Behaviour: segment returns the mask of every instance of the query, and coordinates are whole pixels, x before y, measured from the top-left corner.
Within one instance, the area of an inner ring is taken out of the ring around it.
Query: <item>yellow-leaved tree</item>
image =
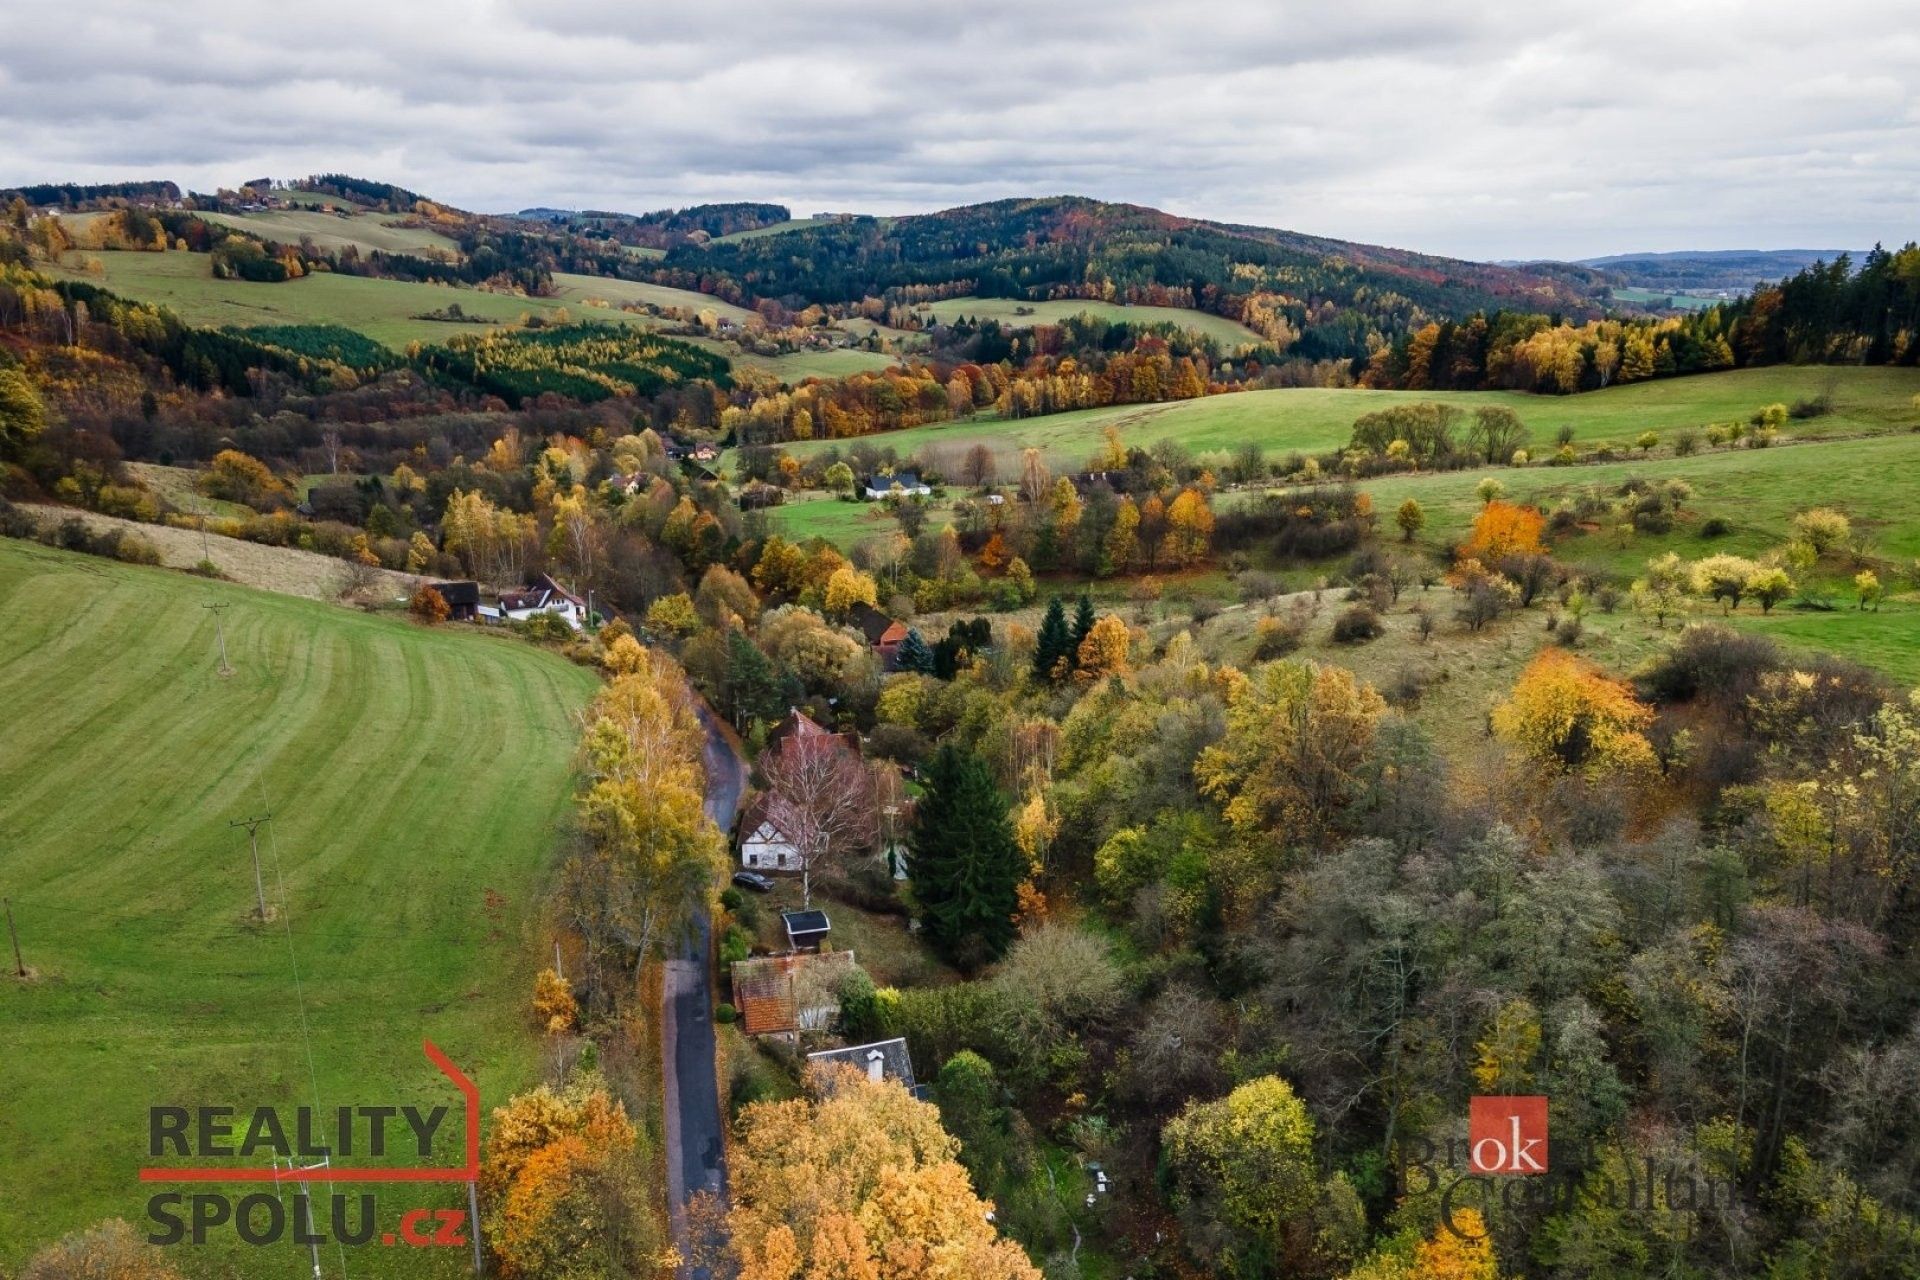
[[[724,839],[704,811],[703,734],[681,671],[669,660],[622,635],[608,653],[618,655],[619,671],[591,706],[583,752],[589,786],[580,800],[582,825],[596,852],[605,858],[609,879],[601,906],[619,916],[620,931],[633,949],[636,970],[649,957],[654,942],[704,899],[727,867]]]
[[[1335,828],[1362,786],[1361,771],[1369,756],[1386,704],[1378,693],[1345,668],[1281,660],[1255,667],[1247,677],[1235,680],[1229,692],[1226,735],[1201,754],[1194,767],[1202,792],[1222,803],[1225,818],[1241,835],[1277,834],[1290,841],[1310,845]]]
[[[842,564],[832,572],[827,581],[824,597],[825,612],[831,617],[843,617],[857,604],[863,603],[870,607],[877,606],[877,585],[871,576],[847,564]]]
[[[798,1280],[802,1277],[862,1277],[871,1280],[1039,1280],[1040,1273],[1015,1243],[1000,1239],[988,1215],[992,1206],[974,1193],[965,1170],[955,1159],[959,1144],[942,1129],[937,1108],[913,1098],[896,1081],[872,1082],[847,1068],[815,1078],[817,1097],[753,1104],[742,1112],[729,1166],[733,1201],[727,1224],[742,1280]]]
[[[1652,771],[1657,759],[1644,731],[1654,719],[1652,710],[1637,700],[1627,686],[1604,675],[1595,666],[1557,648],[1548,648],[1535,657],[1518,679],[1509,699],[1496,708],[1491,719],[1496,735],[1534,761],[1561,772],[1583,772],[1594,778]]]
[[[480,1175],[486,1240],[500,1274],[508,1280],[555,1280],[587,1274],[618,1274],[667,1262],[649,1224],[641,1166],[635,1152],[636,1132],[623,1107],[591,1073],[559,1093],[545,1086],[519,1095],[493,1113]]]

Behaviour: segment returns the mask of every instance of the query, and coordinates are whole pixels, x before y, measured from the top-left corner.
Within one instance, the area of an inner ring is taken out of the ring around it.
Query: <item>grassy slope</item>
[[[750,313],[698,293],[643,283],[557,273],[555,297],[535,298],[440,285],[320,273],[276,285],[213,279],[209,255],[185,253],[100,252],[68,254],[65,274],[94,281],[127,297],[166,305],[189,323],[211,326],[329,323],[353,328],[397,349],[413,341],[440,344],[456,333],[485,331],[493,326],[415,319],[456,303],[469,315],[509,325],[525,314],[544,314],[566,307],[573,317],[654,326],[651,317],[617,310],[622,303],[714,309],[723,316],[743,321]],[[83,276],[77,269],[87,256],[97,257],[105,268],[105,277]],[[587,306],[589,298],[613,304],[606,308]]]
[[[1130,321],[1136,323],[1169,323],[1207,335],[1230,351],[1246,345],[1258,345],[1264,340],[1250,328],[1224,317],[1191,309],[1150,306],[1132,306],[1088,300],[1067,299],[1033,302],[1015,299],[961,297],[932,302],[919,308],[947,321],[967,317],[982,320],[996,320],[1016,328],[1055,323],[1085,312],[1112,321]]]
[[[1696,456],[1563,469],[1537,468],[1384,479],[1366,484],[1384,521],[1408,496],[1420,501],[1429,519],[1421,540],[1433,549],[1462,540],[1479,505],[1472,488],[1489,473],[1505,481],[1511,497],[1549,509],[1589,486],[1612,490],[1630,476],[1685,479],[1695,490],[1673,532],[1662,535],[1601,531],[1558,540],[1554,555],[1566,562],[1624,580],[1639,573],[1648,559],[1672,550],[1688,560],[1723,551],[1757,557],[1789,539],[1793,515],[1814,506],[1829,506],[1849,514],[1890,594],[1902,590],[1895,573],[1910,569],[1920,557],[1920,510],[1913,505],[1911,476],[1920,465],[1920,436],[1905,433],[1759,450],[1725,450]],[[1909,684],[1920,684],[1920,605],[1905,598],[1890,600],[1878,615],[1853,612],[1851,578],[1857,567],[1844,557],[1830,557],[1813,574],[1840,607],[1832,612],[1798,611],[1784,604],[1766,618],[1750,603],[1732,617],[1735,624],[1775,634],[1783,640],[1866,662]],[[1723,538],[1703,539],[1698,528],[1712,515],[1726,519],[1732,530]]]
[[[712,243],[721,244],[756,239],[801,229],[815,225],[824,220],[812,218],[796,218],[749,230],[729,234],[713,238]]]
[[[1103,427],[1116,424],[1127,443],[1146,446],[1163,439],[1176,439],[1198,454],[1254,442],[1271,455],[1338,448],[1350,438],[1352,422],[1359,416],[1397,402],[1439,400],[1470,410],[1484,403],[1511,406],[1530,427],[1536,452],[1550,451],[1557,428],[1568,423],[1581,441],[1610,440],[1623,446],[1645,429],[1661,431],[1745,418],[1768,403],[1790,402],[1820,393],[1832,378],[1837,411],[1823,418],[1789,424],[1789,436],[1847,434],[1910,425],[1917,420],[1910,398],[1920,391],[1920,369],[1781,367],[1738,371],[1626,385],[1570,397],[1547,397],[1508,392],[1435,393],[1306,388],[1240,393],[1167,404],[1110,407],[1013,421],[991,420],[940,424],[874,437],[875,443],[894,447],[903,457],[928,444],[962,450],[983,440],[1001,456],[1005,475],[1023,447],[1039,447],[1055,469],[1078,469],[1099,442]],[[834,442],[819,441],[787,446],[798,455]]]
[[[444,1093],[418,1046],[429,1035],[478,1080],[489,1107],[535,1075],[537,1043],[525,1030],[524,999],[541,939],[530,936],[536,891],[567,804],[575,730],[569,720],[595,684],[588,673],[497,636],[442,630],[8,541],[0,543],[0,699],[35,713],[14,718],[0,741],[4,878],[38,982],[0,984],[8,1081],[0,1119],[0,1185],[34,1188],[33,1195],[0,1196],[0,1263],[15,1264],[37,1242],[110,1214],[143,1220],[144,1109],[164,1102],[299,1105],[312,1099],[285,932],[245,922],[254,895],[245,841],[227,820],[272,809],[261,843],[270,899],[282,873],[323,1105],[439,1101]],[[227,601],[226,642],[238,675],[217,677],[210,601]],[[385,1258],[381,1274],[417,1274],[426,1263]],[[382,1201],[437,1203],[441,1188]],[[212,1274],[235,1260],[224,1249],[203,1260]]]
[[[899,357],[855,348],[836,348],[827,350],[806,350],[770,357],[747,354],[733,356],[738,365],[767,372],[785,383],[796,384],[808,378],[830,379],[888,368],[900,363]]]
[[[297,244],[302,236],[309,236],[322,249],[342,249],[353,245],[364,251],[377,250],[396,253],[437,253],[458,258],[458,243],[435,231],[398,225],[407,219],[395,214],[356,213],[346,217],[313,209],[294,209],[235,214],[202,213],[204,220],[244,230],[278,242]]]

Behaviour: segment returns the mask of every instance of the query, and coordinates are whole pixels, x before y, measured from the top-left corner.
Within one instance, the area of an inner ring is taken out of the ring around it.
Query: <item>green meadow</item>
[[[916,308],[947,322],[959,319],[995,320],[1014,328],[1056,323],[1079,314],[1089,314],[1113,322],[1145,324],[1172,324],[1204,335],[1230,352],[1245,346],[1260,345],[1264,340],[1254,330],[1227,318],[1192,309],[1120,304],[1091,300],[1066,299],[1042,301],[967,296],[936,301]]]
[[[592,674],[518,642],[466,628],[422,629],[404,620],[6,541],[0,543],[0,699],[19,709],[0,738],[0,891],[11,899],[31,980],[0,980],[1,1108],[0,1269],[16,1267],[39,1244],[108,1216],[145,1222],[146,1109],[155,1105],[313,1105],[459,1104],[419,1047],[430,1037],[478,1083],[489,1109],[539,1076],[539,1046],[525,1014],[531,975],[546,948],[537,903],[568,808],[577,714],[596,686]],[[222,1246],[182,1251],[175,1261],[196,1276],[289,1275],[305,1269],[304,1251],[243,1248],[226,1232]],[[456,1274],[464,1260],[377,1248],[350,1268],[360,1275]],[[271,812],[259,838],[266,895],[277,917],[259,925],[246,833],[229,823]],[[381,1195],[385,1230],[401,1209],[458,1195],[450,1186]],[[232,676],[219,676],[213,603],[222,604]],[[436,1152],[456,1164],[463,1134],[453,1122]]]
[[[1536,456],[1550,454],[1558,429],[1570,425],[1576,440],[1589,444],[1605,440],[1625,448],[1646,429],[1668,434],[1678,429],[1746,419],[1769,403],[1791,403],[1832,392],[1833,411],[1819,418],[1791,421],[1786,434],[1798,439],[1888,431],[1920,424],[1912,399],[1920,390],[1920,369],[1771,367],[1629,384],[1563,398],[1512,392],[1416,392],[1307,388],[1243,392],[1172,403],[1118,406],[1015,420],[991,418],[936,424],[872,437],[873,443],[894,448],[903,458],[924,447],[960,453],[979,441],[997,453],[1003,475],[1015,475],[1022,450],[1038,447],[1054,470],[1079,469],[1101,441],[1103,428],[1114,425],[1125,444],[1148,447],[1162,440],[1176,440],[1198,455],[1254,444],[1271,456],[1330,451],[1347,443],[1356,417],[1400,402],[1441,401],[1468,411],[1487,404],[1511,407],[1529,427]],[[785,446],[797,456],[845,442],[814,441]]]
[[[336,250],[354,246],[360,250],[459,257],[459,247],[453,239],[430,229],[400,225],[408,220],[404,215],[357,212],[344,215],[311,208],[260,211],[238,214],[205,213],[200,216],[208,221],[242,230],[282,243],[297,244],[305,236],[322,249]]]
[[[212,277],[210,255],[181,252],[101,252],[69,252],[60,273],[70,278],[85,279],[132,299],[163,305],[189,323],[208,327],[319,324],[337,324],[360,332],[398,350],[415,341],[438,345],[457,333],[483,331],[530,315],[550,317],[564,307],[572,317],[656,327],[660,322],[651,316],[618,309],[625,305],[712,311],[743,324],[753,314],[707,295],[640,282],[556,272],[553,297],[533,297],[428,283],[381,279],[320,272],[276,285]],[[455,304],[476,323],[420,319]],[[90,257],[102,264],[102,274],[87,273],[82,266]]]

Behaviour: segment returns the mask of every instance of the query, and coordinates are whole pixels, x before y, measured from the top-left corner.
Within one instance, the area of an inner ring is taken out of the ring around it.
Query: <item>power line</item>
[[[235,673],[228,661],[224,638],[223,613],[232,606],[231,602],[206,602],[202,607],[213,611],[216,623],[216,627],[219,644],[220,661],[219,674],[223,677],[229,677]]]
[[[264,923],[268,918],[265,900],[257,840],[257,833],[260,826],[271,821],[271,812],[261,816],[230,821],[229,828],[244,826],[248,829],[257,894],[257,918]]]
[[[8,927],[16,962],[16,976],[24,979],[27,975],[21,955],[20,946],[12,911],[11,899],[0,899],[4,904]]]
[[[281,861],[277,849],[276,829],[269,832],[270,852],[275,865],[277,893],[291,972],[296,994],[296,1004],[315,1111],[323,1110],[318,1083],[305,1002],[303,984],[299,968]],[[265,790],[263,771],[255,773],[255,785],[260,794],[263,805],[271,809]],[[348,1274],[344,1243],[336,1239],[343,1280]],[[316,1248],[314,1262],[316,1280],[320,1275]],[[334,1191],[334,1183],[329,1179],[329,1193]]]

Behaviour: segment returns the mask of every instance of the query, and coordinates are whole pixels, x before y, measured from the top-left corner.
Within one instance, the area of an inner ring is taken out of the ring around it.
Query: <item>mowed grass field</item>
[[[1078,314],[1089,314],[1114,322],[1173,324],[1209,337],[1229,352],[1265,341],[1251,329],[1227,318],[1192,309],[1110,303],[1093,300],[1068,299],[1041,301],[967,296],[936,301],[916,308],[947,322],[967,317],[977,320],[996,320],[1005,325],[1024,328],[1044,324],[1055,324]]]
[[[435,1105],[459,1100],[420,1052],[428,1036],[479,1083],[487,1109],[538,1077],[539,1042],[526,1021],[527,990],[547,942],[536,922],[538,895],[568,809],[577,713],[596,687],[591,673],[502,637],[396,620],[4,540],[0,553],[0,698],[14,710],[0,739],[0,892],[11,898],[31,981],[0,977],[0,1268],[16,1267],[39,1244],[110,1215],[145,1225],[146,1110],[153,1105]],[[304,1274],[305,1250],[239,1246],[228,1233],[219,1247],[178,1251],[173,1260],[196,1276]],[[452,1275],[463,1268],[464,1251],[378,1249],[348,1262],[354,1275]],[[249,921],[255,890],[245,834],[227,823],[271,811],[260,842],[268,900],[286,912],[264,928]],[[381,1194],[382,1227],[411,1205],[439,1205],[460,1193],[447,1185]],[[226,646],[237,673],[218,676],[212,603],[225,603]],[[436,1151],[457,1163],[461,1131],[452,1124]],[[341,1270],[332,1250],[322,1256],[329,1277]]]
[[[1567,424],[1582,442],[1610,441],[1623,448],[1645,429],[1663,433],[1747,418],[1766,405],[1812,398],[1832,389],[1835,411],[1820,418],[1791,421],[1785,434],[1799,439],[1900,429],[1920,423],[1911,398],[1920,392],[1920,369],[1774,367],[1637,383],[1562,398],[1511,392],[1411,392],[1308,388],[1245,392],[1163,404],[1119,406],[1016,420],[986,419],[930,425],[871,438],[906,457],[923,448],[950,450],[956,458],[978,441],[996,453],[1003,476],[1016,476],[1022,450],[1038,447],[1054,470],[1078,470],[1100,443],[1104,427],[1114,425],[1125,443],[1145,447],[1169,438],[1200,454],[1256,444],[1270,456],[1337,449],[1349,441],[1355,418],[1399,402],[1440,401],[1470,412],[1484,403],[1509,406],[1527,423],[1537,457],[1551,453],[1558,428]],[[798,456],[829,447],[834,441],[814,441],[784,446]]]

